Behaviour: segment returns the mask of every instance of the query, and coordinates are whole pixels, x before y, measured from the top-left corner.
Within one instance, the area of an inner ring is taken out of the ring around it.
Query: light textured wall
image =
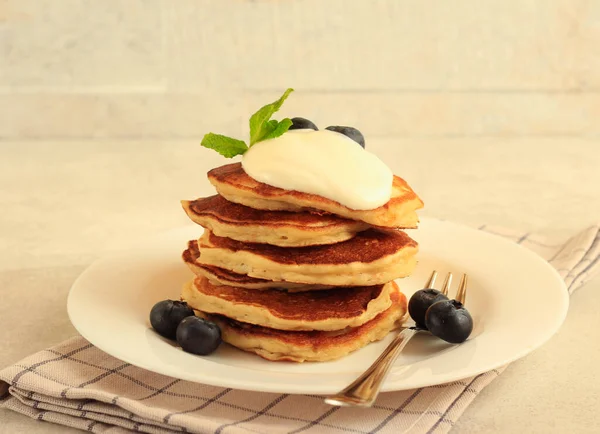
[[[0,139],[147,138],[196,138],[211,130],[238,135],[245,134],[248,114],[290,86],[297,89],[283,113],[314,118],[320,125],[347,124],[358,126],[368,137],[553,136],[600,137],[600,1],[592,0],[428,0],[383,0],[361,1],[339,0],[0,0]]]

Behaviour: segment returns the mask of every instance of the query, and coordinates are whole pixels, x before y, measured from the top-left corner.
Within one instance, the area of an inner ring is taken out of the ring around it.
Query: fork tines
[[[466,298],[467,292],[468,276],[466,273],[463,273],[457,292],[455,300],[464,305]],[[444,281],[440,292],[447,296],[452,283],[453,274],[450,272],[448,272]],[[433,270],[433,271],[424,288],[433,288],[438,274],[437,270]]]

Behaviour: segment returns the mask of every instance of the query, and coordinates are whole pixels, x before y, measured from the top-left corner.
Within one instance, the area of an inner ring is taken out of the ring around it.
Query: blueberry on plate
[[[184,318],[195,315],[193,309],[188,306],[186,302],[174,300],[164,300],[155,304],[151,310],[150,315],[150,322],[155,331],[162,336],[169,339],[175,339],[177,327]]]
[[[470,314],[463,304],[456,300],[444,300],[432,304],[425,314],[425,324],[431,333],[445,341],[458,344],[464,342],[470,335],[473,329],[473,321]]]
[[[326,128],[326,130],[337,132],[345,135],[365,148],[365,141],[364,137],[360,131],[355,128],[347,126],[330,126]]]
[[[177,341],[184,351],[199,355],[207,355],[215,351],[222,341],[220,328],[214,323],[199,317],[194,316],[185,318],[180,324],[177,329],[176,335]]]
[[[291,119],[292,123],[292,124],[289,129],[290,130],[301,129],[311,129],[317,131],[318,131],[318,127],[312,122],[311,121],[301,117],[295,117]]]
[[[415,322],[418,327],[427,329],[425,319],[427,310],[435,303],[441,301],[448,300],[448,297],[436,289],[429,288],[427,289],[422,289],[414,293],[411,297],[408,304],[408,310],[411,317]]]

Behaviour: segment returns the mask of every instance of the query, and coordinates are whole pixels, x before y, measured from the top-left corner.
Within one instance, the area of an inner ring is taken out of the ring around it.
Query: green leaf
[[[261,140],[269,139],[281,136],[284,133],[292,126],[292,122],[289,118],[285,118],[279,122],[275,121],[271,121],[268,123],[274,122],[273,127],[269,126],[270,132],[266,133]]]
[[[264,129],[262,137],[256,142],[260,141],[265,140],[266,136],[270,134],[276,129],[279,122],[276,120],[268,120],[264,125]]]
[[[248,147],[244,141],[239,140],[222,135],[211,133],[207,133],[202,140],[201,145],[205,147],[216,151],[227,158],[231,158],[237,155],[242,154],[247,151]]]
[[[261,108],[251,117],[249,122],[250,128],[250,146],[259,141],[264,140],[264,137],[277,131],[280,123],[269,122],[272,115],[279,110],[284,101],[293,90],[292,88],[288,88],[280,98],[274,102],[266,105]],[[282,131],[279,135],[283,134],[287,129]]]

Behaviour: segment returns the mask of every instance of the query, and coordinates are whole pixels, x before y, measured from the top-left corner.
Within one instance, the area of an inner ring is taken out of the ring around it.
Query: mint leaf
[[[250,128],[250,146],[251,146],[259,141],[264,140],[267,135],[271,135],[277,132],[278,134],[268,138],[276,137],[284,133],[289,127],[291,123],[284,129],[286,123],[283,122],[279,123],[276,121],[270,121],[271,116],[278,111],[285,100],[293,90],[292,88],[288,88],[280,98],[274,102],[266,105],[261,108],[251,117],[249,122]],[[283,125],[279,127],[282,123]]]
[[[281,136],[284,133],[291,127],[292,121],[288,118],[284,118],[281,122],[274,121],[269,121],[269,129],[270,131],[265,134],[261,140],[269,139]],[[275,122],[272,125],[271,122]]]
[[[211,133],[207,133],[204,137],[201,143],[202,146],[216,151],[227,158],[231,158],[237,155],[243,154],[248,148],[245,142],[243,141],[222,135]]]
[[[264,140],[265,137],[270,134],[277,128],[278,122],[277,120],[269,120],[264,124],[263,133],[262,137],[256,142]]]

